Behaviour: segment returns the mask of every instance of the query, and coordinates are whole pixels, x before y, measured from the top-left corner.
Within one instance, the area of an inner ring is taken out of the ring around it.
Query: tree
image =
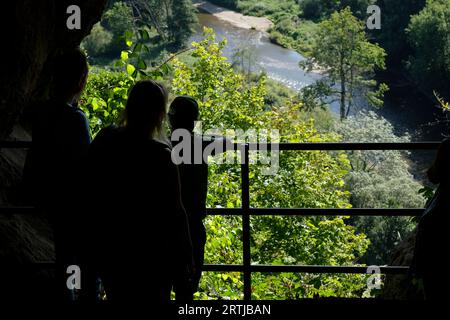
[[[308,19],[316,20],[322,18],[328,18],[333,12],[341,10],[346,7],[350,7],[357,17],[361,19],[366,16],[366,10],[369,5],[377,2],[373,0],[323,0],[319,1],[315,0],[303,0],[299,2],[301,11],[302,11],[302,16]]]
[[[348,153],[352,169],[346,177],[346,183],[351,193],[350,203],[357,208],[422,208],[424,204],[424,197],[418,193],[422,186],[411,174],[406,152],[391,150],[389,151],[353,151]],[[415,226],[409,217],[354,217],[351,222],[356,226],[358,231],[366,234],[371,241],[371,245],[365,255],[363,261],[368,264],[374,264],[379,265],[388,263],[392,252],[400,241],[408,236]],[[337,124],[337,130],[346,142],[407,142],[411,139],[408,135],[398,136],[394,133],[394,128],[388,121],[372,112],[361,112]]]
[[[108,50],[110,54],[117,55],[122,50],[126,48],[125,42],[123,38],[126,32],[133,32],[135,25],[135,20],[133,14],[132,8],[123,2],[116,2],[110,9],[106,11],[102,19],[101,23],[103,27],[107,30],[112,33],[113,37]]]
[[[211,0],[211,2],[224,7],[232,9],[236,9],[238,5],[239,0]]]
[[[364,23],[355,18],[348,7],[338,12],[333,13],[329,19],[320,23],[310,57],[301,66],[308,67],[311,71],[316,65],[326,70],[327,77],[312,86],[320,89],[317,95],[323,103],[325,97],[337,95],[340,105],[340,120],[347,118],[354,104],[355,93],[362,90],[369,103],[379,106],[383,103],[380,98],[387,89],[386,84],[380,84],[376,92],[369,88],[376,86],[377,82],[369,78],[377,68],[385,69],[385,51],[376,44],[370,43],[364,31]]]
[[[376,4],[380,7],[382,14],[382,29],[378,31],[372,30],[371,33],[386,51],[388,55],[387,58],[387,62],[390,67],[397,68],[402,66],[402,62],[411,54],[411,47],[407,40],[406,29],[410,21],[412,15],[417,14],[425,5],[426,0],[410,0],[406,1],[390,0],[378,0]]]
[[[236,47],[233,52],[232,59],[233,63],[233,67],[245,75],[247,79],[250,79],[253,73],[256,73],[257,65],[256,61],[255,46],[250,42],[244,42]]]
[[[288,103],[279,107],[266,108],[264,103],[266,92],[264,77],[253,83],[235,71],[221,52],[227,41],[216,42],[212,29],[205,29],[204,40],[193,44],[192,56],[195,60],[191,66],[175,59],[172,89],[176,95],[192,95],[199,103],[202,129],[220,128],[232,130],[239,129],[254,129],[258,131],[270,128],[280,130],[281,142],[309,142],[336,141],[339,137],[334,134],[322,134],[317,131],[312,120],[302,121],[302,106],[295,103]],[[369,243],[363,234],[358,234],[353,227],[348,225],[345,217],[268,217],[252,217],[252,261],[261,264],[315,264],[352,265],[363,255]],[[292,151],[280,153],[280,168],[275,176],[262,175],[263,166],[259,164],[250,164],[250,201],[252,207],[275,207],[348,208],[349,193],[344,190],[344,178],[350,165],[344,152],[333,154],[319,151],[301,152]],[[272,275],[253,274],[253,297],[257,299],[294,298],[320,296],[339,296],[343,297],[360,296],[365,288],[364,275],[305,275],[285,273]],[[242,233],[240,217],[209,216],[206,221],[208,240],[206,248],[206,263],[242,263]],[[209,167],[208,207],[240,207],[240,167],[236,164],[221,165],[212,163]],[[200,298],[222,298],[226,296],[232,299],[242,298],[242,280],[239,273],[205,273],[202,280]]]
[[[86,50],[89,56],[99,56],[107,52],[108,48],[109,48],[113,39],[113,34],[102,27],[100,23],[98,23],[93,26],[91,33],[84,39],[82,43],[82,47]]]
[[[171,13],[167,21],[168,31],[170,40],[174,43],[175,47],[180,47],[184,46],[191,35],[193,34],[195,26],[198,22],[191,0],[179,0],[171,2]]]
[[[227,41],[216,42],[212,30],[206,29],[204,40],[193,44],[192,65],[188,65],[175,58],[172,83],[173,94],[190,94],[199,101],[203,128],[251,129],[262,130],[270,128],[280,130],[282,142],[310,142],[337,141],[339,137],[332,133],[318,133],[313,120],[303,120],[302,106],[294,102],[268,108],[264,103],[266,94],[265,77],[250,83],[242,74],[237,73],[223,55],[222,50]],[[354,227],[346,223],[347,217],[326,216],[320,217],[253,217],[251,222],[252,234],[252,261],[261,264],[311,264],[356,265],[370,243],[363,234],[357,233]],[[344,178],[348,172],[349,162],[344,152],[329,153],[318,151],[300,152],[281,152],[279,173],[272,176],[262,175],[263,165],[250,163],[250,183],[251,205],[255,207],[276,207],[349,208],[349,192],[345,190]],[[366,286],[365,275],[296,274],[288,273],[267,275],[255,273],[253,277],[253,299],[276,299],[321,296],[333,296],[348,297],[361,296]],[[115,121],[123,108],[128,91],[134,82],[139,65],[130,66],[127,50],[120,57],[127,72],[119,73],[104,71],[89,78],[87,90],[81,102],[96,130]],[[239,216],[209,216],[206,221],[208,236],[205,259],[207,263],[242,264],[242,225]],[[212,162],[210,166],[208,201],[208,207],[240,207],[240,164],[221,165]],[[196,296],[201,299],[224,298],[237,299],[242,298],[242,275],[238,273],[206,273],[202,277],[201,292]],[[158,69],[148,75],[158,80]]]
[[[436,89],[442,93],[446,98],[450,97],[450,93],[448,90],[448,84],[450,81],[450,6],[448,0],[428,0],[424,9],[419,14],[412,16],[410,23],[407,29],[407,36],[413,48],[413,52],[408,61],[408,67],[411,72],[418,83],[430,91]]]
[[[139,22],[149,27],[154,27],[161,39],[168,42],[173,45],[175,49],[184,46],[186,41],[194,32],[194,26],[198,23],[193,4],[190,0],[126,0],[134,9],[139,18]]]

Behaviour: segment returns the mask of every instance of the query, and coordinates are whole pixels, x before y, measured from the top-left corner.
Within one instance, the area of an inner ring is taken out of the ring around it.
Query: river
[[[277,81],[294,90],[299,90],[305,86],[313,83],[322,77],[319,73],[302,71],[299,67],[299,62],[305,59],[302,55],[292,50],[284,48],[270,42],[268,37],[262,32],[255,30],[239,28],[208,13],[198,13],[199,25],[195,33],[189,41],[197,41],[201,39],[203,26],[213,28],[218,40],[226,38],[228,42],[223,54],[231,60],[235,50],[246,46],[251,48],[254,61],[254,71],[265,70],[269,78]],[[427,127],[428,122],[433,121],[432,103],[411,88],[399,87],[392,81],[391,91],[385,96],[385,106],[377,112],[391,122],[397,133],[401,134],[405,132],[411,133],[414,140],[439,139],[441,130],[434,127]],[[330,109],[337,114],[339,109],[338,104],[333,104]]]
[[[218,40],[226,38],[228,43],[224,50],[224,54],[231,60],[235,49],[245,47],[251,47],[256,69],[265,70],[268,76],[272,79],[276,80],[293,89],[298,90],[305,86],[313,83],[317,80],[321,78],[321,75],[316,73],[308,73],[301,70],[298,65],[300,61],[305,60],[303,56],[296,52],[271,43],[266,35],[262,32],[255,30],[251,30],[240,28],[219,19],[213,15],[205,13],[198,13],[199,25],[195,34],[191,37],[190,41],[197,41],[202,38],[202,32],[203,26],[209,27],[214,29]]]

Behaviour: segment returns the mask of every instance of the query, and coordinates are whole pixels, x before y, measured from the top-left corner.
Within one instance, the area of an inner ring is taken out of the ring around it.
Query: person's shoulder
[[[172,158],[171,157],[172,148],[169,142],[153,139],[151,139],[150,142],[151,148],[160,155],[163,160],[165,161]]]
[[[83,110],[76,106],[72,106],[66,103],[56,103],[53,105],[49,107],[52,108],[61,114],[61,117],[65,119],[67,121],[75,123],[80,123],[84,125],[88,121],[85,113]]]
[[[151,139],[149,140],[152,147],[166,153],[170,153],[172,149],[170,142],[166,141],[159,140],[153,139]]]
[[[111,125],[101,129],[96,136],[97,141],[98,140],[110,138],[119,136],[120,135],[122,131],[121,128],[115,125]]]
[[[86,113],[79,107],[72,107],[72,109],[73,113],[79,116],[86,117]]]

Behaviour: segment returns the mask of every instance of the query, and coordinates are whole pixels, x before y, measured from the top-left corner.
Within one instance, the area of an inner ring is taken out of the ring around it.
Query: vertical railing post
[[[241,150],[241,199],[243,212],[242,219],[243,241],[243,255],[244,277],[244,300],[251,300],[251,272],[250,267],[251,263],[250,240],[250,211],[249,213],[250,205],[249,182],[249,144],[244,144]]]

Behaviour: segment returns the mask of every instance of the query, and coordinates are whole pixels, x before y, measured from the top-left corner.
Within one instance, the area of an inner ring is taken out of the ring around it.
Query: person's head
[[[55,58],[53,66],[53,79],[54,97],[65,100],[65,102],[77,102],[86,84],[88,73],[88,63],[85,55],[78,47],[64,52]]]
[[[170,106],[169,113],[169,119],[172,130],[181,129],[185,129],[191,132],[193,131],[195,123],[198,119],[199,115],[199,109],[197,101],[193,98],[189,96],[179,96],[174,99]]]
[[[166,108],[168,97],[167,91],[162,84],[152,80],[143,80],[136,83],[131,90],[127,102],[125,109],[125,124],[126,128],[155,137],[162,134],[162,128],[166,113]]]
[[[446,139],[440,144],[434,163],[427,173],[428,173],[429,180],[433,183],[437,184],[441,184],[450,185],[450,139]]]

